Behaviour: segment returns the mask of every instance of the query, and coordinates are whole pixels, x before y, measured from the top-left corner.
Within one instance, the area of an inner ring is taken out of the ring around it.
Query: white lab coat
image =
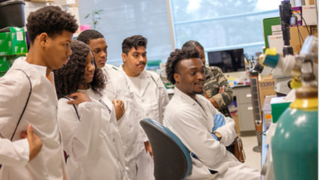
[[[86,90],[79,90],[85,93],[91,98],[92,102],[85,102],[80,104],[76,107],[80,118],[79,120],[73,105],[67,104],[68,99],[63,98],[59,99],[59,106],[58,110],[59,122],[61,128],[64,147],[66,152],[69,156],[67,163],[67,167],[70,180],[96,180],[100,179],[121,180],[125,179],[125,162],[122,144],[114,109],[111,101],[106,98],[102,98],[90,89]]]
[[[140,113],[143,118],[150,118],[156,120],[162,124],[163,120],[163,116],[167,105],[169,101],[167,93],[162,81],[159,76],[154,72],[145,70],[141,72],[139,77],[141,81],[141,89],[139,90],[140,94],[138,94],[136,90],[128,76],[126,75],[130,88],[130,91],[134,93],[135,98],[139,105],[141,106],[142,110]],[[145,152],[145,148],[143,148],[138,158],[138,179],[145,180],[150,180],[154,179],[153,173],[154,171],[154,166],[153,161],[149,154]],[[146,135],[142,129],[141,137],[141,141],[145,142],[149,140]],[[123,69],[121,64],[119,69],[125,73]]]
[[[63,175],[64,162],[63,153],[63,149],[61,141],[60,131],[57,120],[57,98],[55,88],[46,77],[46,67],[28,64],[24,59],[26,58],[18,58],[6,74],[0,80],[0,132],[6,139],[1,139],[0,159],[2,166],[0,173],[0,180],[9,180],[63,180]],[[34,133],[42,140],[43,145],[39,154],[29,163],[29,147],[27,139],[20,140],[20,131],[26,131],[28,124],[32,124]],[[16,126],[26,102],[30,88],[29,82],[25,74],[17,69],[22,69],[29,76],[32,83],[32,93],[29,102],[13,139],[13,142],[9,142]]]
[[[140,122],[141,118],[139,106],[134,98],[134,94],[130,91],[127,80],[124,74],[117,67],[110,65],[106,64],[103,68],[101,68],[106,78],[106,87],[103,92],[103,96],[105,96],[112,101],[118,99],[124,102],[125,112],[119,121],[118,121],[120,133],[122,139],[126,162],[126,171],[128,180],[137,180],[137,159],[139,154],[144,148],[143,143],[139,137],[141,133]]]
[[[239,162],[231,153],[226,150],[226,146],[230,145],[234,140],[236,136],[235,127],[234,129],[235,123],[232,118],[225,117],[226,124],[215,131],[218,132],[223,136],[220,142],[214,139],[211,134],[212,128],[214,124],[213,118],[215,114],[219,114],[220,112],[212,106],[209,100],[200,95],[196,95],[196,99],[201,105],[201,106],[193,99],[189,96],[185,94],[175,87],[174,95],[167,107],[164,120],[164,125],[177,135],[187,148],[196,155],[200,160],[196,159],[192,157],[192,174],[185,179],[218,180],[256,180],[260,179],[259,172]],[[209,169],[219,172],[215,174],[211,174]]]

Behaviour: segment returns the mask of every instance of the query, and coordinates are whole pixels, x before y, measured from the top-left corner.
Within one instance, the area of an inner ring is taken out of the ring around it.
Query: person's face
[[[84,75],[85,83],[88,84],[92,82],[94,77],[95,67],[94,60],[92,55],[91,52],[89,52],[86,59],[86,64],[87,64],[85,68],[85,72]]]
[[[177,65],[179,69],[177,70],[179,71],[174,74],[174,77],[176,82],[176,86],[183,92],[193,98],[195,98],[195,95],[203,93],[205,78],[205,73],[204,75],[205,68],[203,64],[199,58],[192,58],[190,59],[185,59],[180,61]]]
[[[137,76],[143,71],[145,67],[147,62],[147,58],[146,54],[147,54],[145,47],[141,46],[139,46],[136,50],[133,46],[128,53],[128,55],[124,53],[122,53],[122,58],[124,62],[124,66],[126,66],[126,70],[124,71],[128,70],[130,75],[135,76]]]
[[[52,38],[51,38],[45,33],[40,34],[40,39],[41,47],[42,47],[44,51],[43,58],[47,67],[51,70],[60,68],[65,64],[66,64],[69,59],[69,57],[72,53],[70,46],[70,45],[72,38],[73,33],[70,32],[63,29],[62,34],[57,34]]]
[[[198,46],[196,47],[197,49],[200,53],[200,59],[205,66],[205,57],[204,50],[203,50],[199,47]]]
[[[90,40],[88,45],[91,49],[93,53],[97,67],[102,68],[100,67],[104,67],[107,60],[107,49],[108,47],[104,38],[100,38],[96,39],[92,39]]]

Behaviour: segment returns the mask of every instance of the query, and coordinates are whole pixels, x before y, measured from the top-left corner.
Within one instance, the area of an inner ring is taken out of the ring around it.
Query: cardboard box
[[[315,0],[305,0],[305,4],[308,5],[315,5]]]
[[[3,56],[2,58],[0,55],[0,73],[6,72],[9,68],[9,64],[7,60],[7,57]]]
[[[315,5],[305,5],[307,6],[302,6],[302,17],[303,17],[305,21],[301,22],[304,24],[302,25],[308,25],[308,26],[312,25],[316,25],[318,24],[317,19],[316,9]]]
[[[283,38],[282,34],[278,35],[270,35],[268,36],[269,48],[276,48],[277,53],[281,55],[283,54],[283,46],[284,48]]]
[[[315,36],[318,37],[318,31],[317,26],[293,26],[295,27],[290,27],[290,45],[292,46],[294,54],[298,54],[300,52],[302,45],[303,47],[303,42],[308,35],[309,35],[308,31],[308,29],[310,33]],[[301,35],[298,34],[298,29],[299,27],[299,31]],[[299,39],[299,35],[300,37],[300,41]]]
[[[10,27],[10,30],[11,32],[0,33],[0,56],[4,56],[21,54],[25,54],[27,53],[27,49],[26,36],[25,32],[23,28]]]
[[[20,54],[22,55],[6,56],[0,56],[0,77],[2,77],[9,69],[12,65],[16,59],[22,56],[27,56],[24,54]]]
[[[270,95],[274,95],[276,94],[275,89],[275,79],[261,79],[259,82],[259,89],[260,103],[260,107],[263,107],[265,96]]]

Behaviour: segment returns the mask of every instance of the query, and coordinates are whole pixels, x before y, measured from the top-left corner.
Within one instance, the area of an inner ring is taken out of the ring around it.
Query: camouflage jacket
[[[219,67],[206,67],[205,72],[205,76],[206,78],[204,87],[208,98],[212,98],[216,101],[220,108],[220,110],[219,111],[227,117],[231,117],[228,107],[233,101],[233,91],[230,86],[227,79],[226,78]],[[219,92],[219,88],[223,86],[224,85],[225,86],[224,91],[223,93],[217,93]],[[203,95],[205,96],[204,92]]]

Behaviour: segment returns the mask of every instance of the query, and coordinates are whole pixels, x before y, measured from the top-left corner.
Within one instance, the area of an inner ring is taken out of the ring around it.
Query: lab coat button
[[[115,138],[113,138],[113,144],[115,144]]]

